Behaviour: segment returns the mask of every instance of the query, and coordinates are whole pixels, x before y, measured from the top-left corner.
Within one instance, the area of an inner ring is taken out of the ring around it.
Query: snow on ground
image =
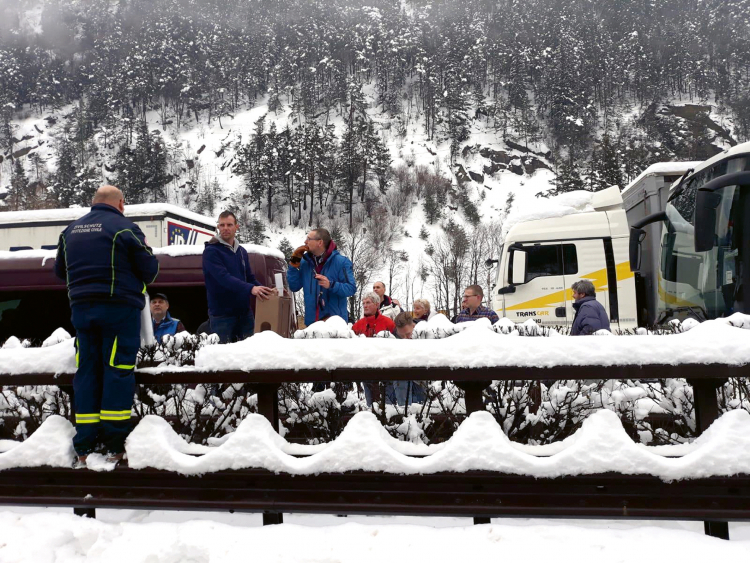
[[[431,446],[400,441],[390,436],[373,413],[359,412],[348,422],[343,432],[332,442],[310,446],[288,443],[262,415],[252,414],[243,419],[237,430],[211,447],[188,443],[172,429],[168,422],[157,416],[144,416],[126,441],[129,466],[134,469],[154,468],[189,475],[197,475],[229,469],[261,469],[295,475],[309,475],[360,470],[400,474],[426,474],[449,471],[458,472],[482,470],[544,478],[612,472],[634,475],[653,475],[666,481],[750,473],[750,413],[742,410],[727,411],[690,445],[650,447],[635,443],[626,433],[617,415],[610,410],[600,410],[590,416],[573,436],[551,446],[531,446],[512,443],[490,412],[471,413],[448,441]],[[70,467],[75,459],[71,441],[75,431],[70,422],[59,416],[50,416],[28,440],[12,445],[4,443],[0,449],[0,470],[15,467],[43,466]],[[87,468],[99,471],[115,469],[102,463],[101,456],[89,456]]]
[[[30,562],[85,563],[203,563],[251,559],[265,562],[282,561],[361,563],[416,559],[434,562],[525,560],[552,557],[555,561],[582,563],[588,562],[607,563],[647,560],[685,563],[715,561],[743,561],[750,555],[750,540],[725,541],[703,535],[696,525],[669,528],[652,523],[630,526],[610,522],[576,525],[566,521],[496,520],[487,526],[460,525],[467,520],[451,519],[434,527],[419,520],[422,525],[404,524],[396,519],[358,519],[366,524],[324,516],[286,517],[287,522],[303,521],[314,525],[285,524],[265,527],[239,527],[208,520],[196,520],[184,522],[111,523],[54,512],[29,513],[3,512],[0,516],[0,559],[5,563]]]

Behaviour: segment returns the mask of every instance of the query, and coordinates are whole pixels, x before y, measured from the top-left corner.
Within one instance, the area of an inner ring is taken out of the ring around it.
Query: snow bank
[[[294,335],[294,339],[325,338],[356,338],[355,333],[351,330],[351,326],[342,318],[338,316],[333,316],[326,320],[316,322],[303,329],[297,330]]]
[[[492,415],[486,412],[472,413],[447,442],[430,446],[397,440],[388,433],[372,413],[360,412],[351,419],[339,437],[332,442],[309,446],[289,443],[275,431],[269,421],[260,415],[252,414],[243,420],[236,431],[214,442],[214,447],[189,443],[175,432],[165,420],[154,415],[143,418],[128,438],[126,448],[130,466],[135,469],[154,468],[189,475],[197,475],[229,469],[253,468],[297,475],[306,475],[363,470],[399,474],[427,474],[446,471],[461,472],[480,470],[545,478],[613,472],[636,475],[652,475],[668,481],[750,473],[750,414],[742,409],[726,412],[691,444],[653,447],[635,443],[626,433],[617,415],[610,410],[600,410],[590,416],[573,436],[555,444],[536,446],[516,444],[510,441]],[[3,441],[0,445],[0,469],[39,466],[70,467],[75,459],[72,443],[75,430],[69,421],[59,416],[51,416],[24,442]],[[102,456],[92,455],[88,461],[88,469],[103,471],[114,469],[114,464],[107,464]]]
[[[0,350],[0,372],[8,374],[53,373],[57,375],[65,373],[76,373],[74,339],[68,338],[59,343],[40,348],[22,347],[15,347],[11,345],[19,340],[14,337],[10,337]],[[57,330],[53,335],[61,336]],[[52,336],[46,342],[51,340]]]
[[[53,346],[60,343],[65,341],[71,339],[72,337],[66,330],[60,327],[53,332],[48,338],[44,340],[42,344],[42,348]]]
[[[69,421],[59,415],[53,415],[48,417],[36,431],[25,441],[11,445],[5,439],[0,450],[0,470],[16,467],[37,467],[42,466],[65,467],[71,467],[75,458],[72,440],[76,430]]]
[[[492,415],[486,412],[472,413],[448,441],[437,446],[426,446],[400,442],[388,434],[373,414],[362,412],[354,416],[337,439],[327,444],[308,447],[289,444],[276,433],[266,418],[255,414],[248,416],[232,434],[217,447],[195,449],[176,434],[166,421],[156,416],[146,416],[128,438],[126,445],[130,467],[137,469],[149,467],[192,475],[230,469],[253,468],[299,475],[360,470],[401,474],[425,474],[448,471],[459,472],[483,470],[545,478],[613,472],[656,476],[666,481],[750,473],[750,414],[743,410],[730,411],[721,416],[702,436],[689,446],[679,446],[682,458],[663,457],[677,453],[666,446],[655,448],[636,444],[626,433],[617,414],[602,409],[589,417],[578,432],[552,449],[545,446],[520,446],[510,441]],[[307,458],[292,457],[291,452],[296,455],[311,453]],[[199,458],[189,454],[207,452]],[[416,454],[428,456],[421,458],[407,457]]]
[[[488,561],[506,560],[526,561],[550,554],[561,563],[596,561],[602,563],[643,560],[692,562],[745,560],[750,549],[749,541],[724,541],[691,531],[652,526],[627,529],[611,522],[605,527],[590,523],[574,525],[561,522],[538,524],[508,520],[490,525],[439,527],[398,524],[392,519],[380,523],[332,525],[320,526],[318,514],[311,526],[288,524],[260,527],[235,526],[208,520],[192,520],[185,522],[137,522],[111,523],[59,513],[45,512],[30,514],[3,512],[0,516],[0,539],[4,563],[48,562],[65,563],[202,563],[246,560],[249,553],[258,561],[321,563],[381,563],[397,559],[452,563],[465,560]]]

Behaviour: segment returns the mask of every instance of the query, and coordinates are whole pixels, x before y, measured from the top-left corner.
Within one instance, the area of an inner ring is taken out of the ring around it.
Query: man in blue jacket
[[[260,284],[252,273],[247,251],[240,245],[236,238],[238,227],[236,216],[231,211],[224,211],[219,216],[217,227],[218,235],[205,243],[202,261],[208,303],[210,324],[212,332],[218,335],[221,343],[225,343],[244,339],[254,335],[254,316],[251,307],[251,295],[264,300],[269,298],[273,290]]]
[[[66,280],[72,313],[71,319],[76,332],[76,353],[77,371],[73,381],[76,423],[75,449],[79,457],[79,464],[85,464],[87,455],[96,449],[101,441],[108,453],[108,462],[118,462],[123,457],[125,440],[131,428],[130,421],[135,385],[134,370],[140,343],[141,312],[144,307],[146,286],[154,281],[158,273],[158,263],[138,226],[123,216],[124,200],[121,190],[112,186],[102,186],[95,194],[90,212],[68,226],[60,235],[55,266],[56,276]]]
[[[290,288],[294,292],[304,289],[305,316],[305,324],[309,325],[319,320],[324,320],[334,315],[339,316],[348,322],[347,298],[355,294],[356,286],[351,261],[339,253],[335,243],[326,229],[318,228],[309,232],[304,245],[295,250],[290,260],[290,267],[287,274]]]
[[[595,288],[592,282],[588,280],[582,280],[575,282],[572,286],[572,293],[575,300],[573,307],[576,312],[571,331],[571,336],[580,335],[587,335],[592,334],[601,329],[610,330],[610,324],[605,309],[596,299],[595,292]]]
[[[167,335],[173,336],[178,333],[186,330],[182,322],[178,319],[173,318],[169,312],[169,302],[167,296],[163,293],[157,293],[151,296],[150,307],[152,325],[154,336],[157,342],[162,342],[163,337]]]

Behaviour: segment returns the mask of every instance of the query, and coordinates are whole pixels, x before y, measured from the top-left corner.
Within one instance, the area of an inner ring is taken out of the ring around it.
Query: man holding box
[[[251,295],[266,300],[274,290],[261,285],[252,273],[247,252],[236,239],[238,228],[236,216],[231,211],[224,211],[219,216],[217,227],[218,235],[206,242],[203,254],[203,270],[207,294],[211,330],[219,336],[221,343],[246,339],[254,334],[254,317],[251,307]]]
[[[309,232],[304,245],[295,250],[290,260],[290,267],[287,274],[291,291],[295,292],[304,288],[305,318],[306,325],[335,316],[339,316],[348,322],[347,298],[355,294],[356,288],[351,261],[339,253],[335,243],[326,229],[318,228]]]

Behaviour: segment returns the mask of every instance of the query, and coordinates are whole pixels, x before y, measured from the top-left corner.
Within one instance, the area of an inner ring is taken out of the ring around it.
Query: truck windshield
[[[708,318],[715,318],[729,315],[736,311],[741,300],[740,285],[742,262],[740,253],[741,231],[743,223],[741,199],[742,191],[736,186],[728,186],[718,191],[722,199],[717,211],[717,216],[714,248],[710,251],[696,253],[694,249],[694,216],[697,190],[708,182],[722,175],[750,169],[750,157],[742,156],[719,162],[714,166],[697,174],[687,182],[684,188],[671,198],[665,210],[667,217],[664,223],[659,286],[660,307],[662,311],[669,309],[681,309],[700,311]]]

